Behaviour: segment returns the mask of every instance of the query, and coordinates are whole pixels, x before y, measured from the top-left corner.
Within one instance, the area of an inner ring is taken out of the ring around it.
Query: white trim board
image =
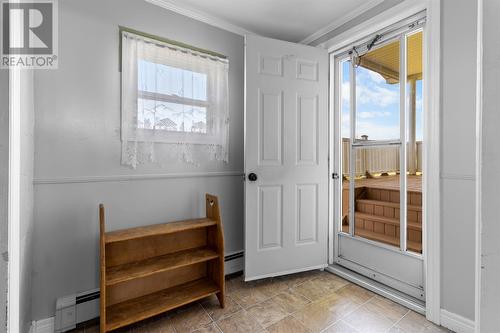
[[[325,47],[329,52],[333,52],[357,41],[362,38],[381,30],[397,22],[407,18],[424,10],[427,8],[427,1],[423,0],[417,0],[409,1],[407,0],[369,19],[323,43],[317,46]],[[429,0],[430,4],[434,1]]]
[[[373,8],[383,2],[385,0],[371,0],[366,2],[362,5],[351,11],[347,13],[340,18],[327,25],[305,38],[298,43],[302,44],[308,44],[329,33],[339,27],[355,18],[360,15]]]
[[[198,172],[176,173],[154,174],[117,175],[97,176],[68,177],[50,178],[38,178],[33,180],[34,185],[53,184],[60,184],[83,183],[106,182],[134,181],[141,180],[171,179],[186,178],[222,177],[244,177],[244,171],[221,171],[219,172]]]
[[[171,11],[193,19],[227,31],[232,32],[239,35],[254,34],[254,33],[234,24],[230,23],[225,20],[203,12],[180,3],[179,1],[167,0],[144,0],[150,3],[161,7]]]
[[[425,136],[428,142],[424,146],[424,182],[423,203],[424,217],[423,243],[425,251],[424,260],[424,273],[426,300],[426,315],[427,319],[437,324],[441,324],[441,317],[440,313],[441,305],[441,202],[440,172],[441,166],[440,138],[441,98],[441,65],[441,47],[440,43],[441,27],[441,0],[430,0],[426,3],[427,11],[427,18],[425,38],[424,66],[428,69],[425,73],[426,86],[424,90],[425,110],[427,110],[424,121]]]
[[[457,333],[473,333],[474,331],[475,325],[474,321],[443,309],[442,308],[440,312],[441,320],[441,325]]]
[[[477,11],[477,34],[476,83],[476,169],[475,198],[475,332],[480,332],[481,328],[481,274],[482,258],[481,254],[482,250],[482,193],[482,164],[483,166],[482,149],[483,101],[483,0],[479,0]]]
[[[20,263],[21,259],[20,248],[21,236],[20,221],[21,166],[21,70],[19,67],[9,68],[9,144],[9,151],[8,194],[8,284],[7,307],[7,330],[10,332],[19,332],[20,328]],[[17,38],[21,33],[21,23],[16,15],[11,22],[11,27],[16,27],[10,32]]]
[[[30,333],[54,333],[55,326],[54,325],[55,321],[55,317],[51,317],[43,319],[37,321],[33,321],[32,324],[30,328]]]

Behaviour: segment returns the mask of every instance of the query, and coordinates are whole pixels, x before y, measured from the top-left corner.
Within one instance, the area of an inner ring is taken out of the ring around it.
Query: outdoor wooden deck
[[[355,235],[398,247],[400,240],[400,175],[382,176],[372,178],[363,178],[355,180],[355,207],[354,211],[355,225]],[[411,175],[407,177],[407,186],[408,190],[407,201],[407,233],[408,237],[407,242],[408,250],[416,252],[422,252],[422,176]],[[342,195],[342,230],[348,233],[349,225],[349,181],[344,179]]]
[[[400,179],[400,175],[392,175],[390,176],[381,176],[374,178],[368,178],[356,179],[355,184],[355,188],[366,187],[379,189],[394,190],[399,190]],[[422,176],[412,175],[407,175],[407,185],[408,191],[422,193]],[[349,181],[344,179],[343,184],[343,188],[348,190],[349,186]]]

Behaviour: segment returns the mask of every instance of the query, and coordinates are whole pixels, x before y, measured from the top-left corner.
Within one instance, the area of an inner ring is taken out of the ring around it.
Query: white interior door
[[[323,49],[255,36],[248,36],[246,40],[246,84],[245,163],[246,182],[245,189],[245,279],[250,280],[324,267],[327,263],[328,193],[328,52]]]

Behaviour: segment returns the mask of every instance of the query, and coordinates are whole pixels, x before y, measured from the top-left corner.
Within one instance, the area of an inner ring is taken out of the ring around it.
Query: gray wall
[[[470,319],[474,320],[475,260],[475,170],[476,165],[475,146],[476,45],[476,20],[477,6],[476,1],[464,0],[442,0],[441,32],[442,52],[441,74],[442,78],[442,112],[441,145],[442,157],[441,163],[442,209],[441,229],[442,251],[442,272],[441,276],[442,308]]]
[[[500,325],[500,241],[499,207],[500,189],[500,150],[498,144],[498,130],[500,126],[500,115],[499,108],[500,102],[499,85],[500,71],[500,42],[498,36],[500,29],[500,23],[498,15],[500,11],[500,3],[496,0],[483,0],[483,55],[482,59],[483,71],[482,75],[483,93],[483,106],[481,127],[482,131],[481,195],[481,210],[482,220],[481,249],[481,285],[480,322],[481,332],[489,333],[498,332]]]
[[[97,203],[104,202],[107,212],[107,228],[110,230],[204,215],[204,193],[209,192],[220,196],[227,252],[243,250],[243,184],[241,176],[141,179],[130,181],[112,181],[111,177],[119,175],[141,176],[175,173],[232,171],[243,172],[243,63],[244,41],[242,37],[181,16],[140,0],[66,0],[59,2],[59,69],[52,71],[37,71],[35,75],[35,229],[34,236],[33,319],[37,320],[53,316],[57,297],[98,287],[98,232]],[[230,62],[229,82],[230,96],[230,163],[209,162],[196,166],[174,161],[167,165],[143,165],[134,170],[120,165],[120,75],[118,71],[119,48],[118,29],[120,25],[191,44],[227,55]],[[99,182],[88,181],[87,177],[101,177]]]
[[[8,280],[8,194],[9,142],[9,71],[1,68],[0,73],[0,333],[6,332],[7,318],[7,302]]]
[[[33,202],[34,198],[33,179],[34,153],[34,111],[33,70],[21,70],[21,111],[20,124],[21,128],[20,145],[21,156],[20,175],[20,301],[20,326],[21,332],[28,332],[31,323],[32,293],[33,248],[33,228],[34,224],[33,213]]]

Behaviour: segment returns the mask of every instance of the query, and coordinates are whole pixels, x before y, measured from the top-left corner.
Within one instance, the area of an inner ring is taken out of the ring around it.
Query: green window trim
[[[121,65],[122,57],[122,32],[127,32],[143,37],[165,43],[202,53],[215,57],[223,59],[227,59],[227,56],[219,53],[194,46],[181,42],[165,38],[155,35],[143,32],[122,26],[119,26],[119,71],[121,72],[122,63]]]

